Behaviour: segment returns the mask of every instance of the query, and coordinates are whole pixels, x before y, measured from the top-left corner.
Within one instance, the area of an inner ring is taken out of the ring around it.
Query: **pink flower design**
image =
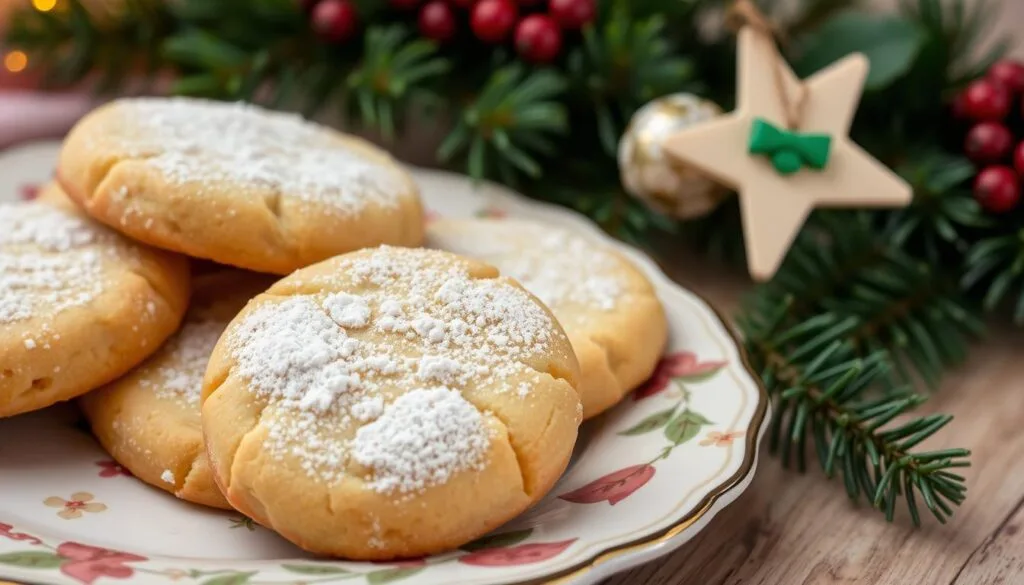
[[[655,475],[655,467],[649,464],[639,464],[611,473],[570,492],[560,495],[559,499],[575,503],[586,504],[598,503],[604,501],[608,501],[610,505],[614,505],[626,498],[647,483]]]
[[[70,577],[88,585],[100,577],[123,579],[131,577],[134,573],[133,569],[124,563],[149,560],[139,555],[86,545],[74,542],[65,542],[59,546],[55,552],[66,560],[60,567],[61,572]]]
[[[695,353],[684,351],[665,355],[658,364],[650,379],[634,392],[634,400],[640,400],[657,394],[663,391],[673,379],[678,378],[691,381],[696,381],[714,373],[726,365],[726,361],[711,361],[701,362]]]
[[[716,431],[711,431],[698,444],[702,446],[712,446],[725,447],[730,445],[736,439],[743,436],[745,433],[741,431],[735,431],[723,433]]]
[[[132,477],[132,474],[125,468],[115,461],[111,460],[105,460],[94,463],[98,466],[102,468],[99,473],[99,477],[108,478],[122,476]]]
[[[540,562],[554,557],[561,553],[578,539],[573,539],[549,543],[540,543],[526,544],[504,548],[485,549],[470,553],[458,558],[458,562],[470,565],[489,567],[514,566]]]
[[[43,542],[39,539],[25,533],[17,532],[13,532],[13,526],[9,524],[0,523],[0,535],[15,541],[24,541],[37,546]]]
[[[37,184],[24,184],[19,186],[19,195],[21,200],[26,201],[30,201],[35,199],[38,197],[40,190],[40,186]]]

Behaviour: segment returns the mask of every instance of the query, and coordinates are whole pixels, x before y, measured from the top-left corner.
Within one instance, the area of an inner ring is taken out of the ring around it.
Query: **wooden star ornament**
[[[739,192],[749,273],[760,281],[773,276],[812,208],[817,206],[894,207],[907,205],[913,197],[910,185],[850,140],[848,134],[868,71],[868,59],[862,54],[852,54],[801,82],[778,53],[773,37],[748,25],[738,32],[738,109],[721,117],[681,131],[667,138],[662,147],[669,155],[704,172]],[[803,95],[797,127],[790,127],[787,96]]]

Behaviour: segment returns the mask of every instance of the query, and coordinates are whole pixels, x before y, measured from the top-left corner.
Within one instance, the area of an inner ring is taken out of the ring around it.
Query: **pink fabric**
[[[0,85],[0,150],[21,142],[52,138],[59,138],[65,134],[77,120],[94,107],[97,103],[91,95],[85,92],[66,92],[58,93],[6,88]]]

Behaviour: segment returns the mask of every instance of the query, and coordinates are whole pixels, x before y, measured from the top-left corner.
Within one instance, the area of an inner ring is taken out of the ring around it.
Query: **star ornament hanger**
[[[738,107],[731,113],[677,133],[667,139],[663,147],[669,155],[704,172],[739,192],[745,243],[750,274],[760,281],[773,276],[812,208],[819,206],[896,207],[907,205],[912,199],[912,187],[850,140],[848,135],[868,70],[868,59],[862,54],[852,54],[801,82],[780,56],[771,37],[747,25],[738,34]],[[802,86],[805,97],[799,127],[790,131],[786,126],[786,106],[777,79],[788,96],[799,95]]]

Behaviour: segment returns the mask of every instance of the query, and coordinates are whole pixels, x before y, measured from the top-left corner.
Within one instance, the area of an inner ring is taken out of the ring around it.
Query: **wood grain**
[[[783,470],[779,461],[765,452],[753,483],[742,497],[716,517],[705,531],[670,556],[607,580],[604,585],[693,585],[853,583],[879,585],[931,584],[1024,583],[1024,456],[1024,435],[1021,420],[1024,409],[1024,333],[998,326],[988,339],[980,341],[969,363],[949,376],[922,412],[947,412],[957,416],[949,427],[921,446],[925,449],[960,446],[973,450],[973,467],[964,470],[968,486],[968,499],[946,527],[925,516],[925,527],[914,530],[905,512],[892,524],[865,504],[855,505],[845,498],[838,478],[830,482],[814,467],[806,474]],[[739,296],[747,287],[741,277],[722,278],[720,270],[698,269],[699,259],[683,259],[666,268],[679,282],[710,299],[728,314],[734,310]]]

